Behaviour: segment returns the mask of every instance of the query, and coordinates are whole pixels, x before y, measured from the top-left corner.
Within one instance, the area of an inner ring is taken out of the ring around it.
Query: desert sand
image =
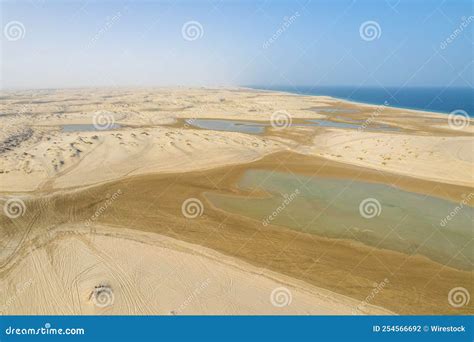
[[[258,268],[208,249],[156,234],[132,231],[99,225],[86,229],[82,226],[59,227],[49,234],[47,239],[39,237],[45,244],[37,243],[29,248],[2,286],[3,291],[1,299],[7,303],[2,309],[2,314],[16,314],[20,309],[23,314],[45,314],[66,315],[91,314],[162,315],[211,314],[232,315],[244,313],[249,314],[389,314],[388,310],[369,305],[361,307],[359,301],[323,290],[264,269]],[[104,279],[99,285],[107,290],[100,296],[95,291],[98,279]]]
[[[449,129],[447,116],[404,110],[382,106],[363,105],[320,96],[302,96],[273,92],[260,92],[242,89],[183,89],[132,90],[71,90],[40,92],[35,95],[42,100],[31,100],[32,93],[6,93],[3,98],[0,139],[6,142],[0,163],[0,191],[34,191],[43,187],[60,188],[93,184],[132,175],[160,172],[181,172],[252,161],[274,152],[287,150],[318,155],[372,168],[416,177],[434,179],[443,182],[473,186],[472,141],[471,125],[459,130]],[[182,119],[211,118],[270,122],[273,113],[280,112],[296,123],[304,119],[323,119],[354,124],[355,119],[362,129],[353,130],[329,127],[295,127],[291,130],[269,127],[265,135],[252,135],[235,132],[222,132],[194,129]],[[113,123],[123,126],[117,130],[101,130],[89,132],[63,132],[61,126],[78,124],[91,125],[94,121],[96,116],[105,129]],[[393,131],[373,132],[368,128],[388,124]],[[335,105],[338,110],[358,111],[339,114],[324,112]],[[9,148],[10,143],[15,145],[14,149]]]
[[[449,137],[440,137],[436,136],[366,132],[342,132],[333,130],[316,137],[310,152],[329,159],[342,160],[347,163],[372,168],[377,170],[447,183],[473,187],[474,182],[473,155],[473,140],[471,136]]]
[[[9,199],[21,199],[20,215],[0,216],[0,281],[4,290],[0,294],[0,306],[6,314],[297,314],[472,313],[472,304],[456,310],[447,303],[447,291],[458,284],[472,291],[472,271],[460,270],[420,257],[366,246],[357,241],[333,240],[307,234],[298,234],[283,227],[264,227],[247,219],[228,216],[207,203],[202,193],[209,190],[236,193],[235,183],[247,168],[277,169],[314,176],[356,180],[397,186],[405,190],[460,202],[474,188],[472,121],[460,130],[449,125],[447,115],[354,103],[323,96],[304,96],[239,88],[231,89],[158,88],[154,89],[81,89],[3,92],[0,110],[0,196],[4,209]],[[243,120],[265,125],[260,135],[198,128],[191,123],[197,119]],[[181,206],[185,198],[198,198],[204,203],[205,213],[198,221],[183,217]],[[272,291],[281,288],[289,289],[292,302],[287,305],[273,305],[270,299]],[[113,292],[114,304],[103,307],[94,300],[109,291]],[[388,277],[393,280],[376,297],[370,294]],[[281,126],[274,125],[275,113],[282,119]],[[308,124],[309,120],[324,120],[325,124]],[[69,125],[87,125],[77,129]]]

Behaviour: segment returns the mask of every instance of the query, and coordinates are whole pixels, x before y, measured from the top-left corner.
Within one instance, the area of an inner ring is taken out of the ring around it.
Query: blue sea
[[[462,110],[468,113],[469,117],[474,117],[474,89],[467,87],[463,88],[457,87],[448,88],[440,87],[405,87],[401,88],[391,87],[384,88],[378,87],[364,87],[334,86],[319,86],[315,87],[305,86],[298,87],[284,86],[248,86],[249,88],[280,91],[308,95],[323,95],[353,101],[379,105],[384,104],[386,100],[390,106],[402,108],[423,110],[434,112],[449,113],[455,110]]]

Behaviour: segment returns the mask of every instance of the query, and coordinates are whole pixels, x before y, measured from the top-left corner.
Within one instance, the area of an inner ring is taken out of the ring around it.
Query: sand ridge
[[[455,184],[472,185],[472,134],[466,131],[449,129],[447,117],[437,114],[379,106],[358,104],[323,96],[304,96],[275,92],[268,92],[245,89],[217,89],[162,88],[158,89],[93,89],[42,91],[37,94],[42,100],[31,100],[35,92],[6,92],[3,97],[0,139],[3,145],[0,161],[0,192],[31,191],[42,188],[59,188],[99,183],[130,175],[158,172],[178,172],[252,161],[274,152],[289,150],[317,155],[367,167]],[[203,118],[263,121],[269,125],[261,136],[234,132],[207,131],[193,127],[183,120]],[[306,119],[323,119],[339,123],[358,124],[360,129],[321,127],[273,127],[269,126],[273,113],[283,113],[290,122],[301,123]],[[63,125],[83,124],[91,126],[95,119],[99,125],[106,125],[104,130],[71,132],[63,131]],[[387,124],[394,130],[374,133],[369,127]],[[121,124],[120,128],[109,130],[110,124]],[[328,109],[335,108],[342,112],[329,113]],[[341,143],[350,142],[351,150]]]
[[[389,284],[373,298],[369,300],[369,304],[380,306],[399,314],[472,313],[472,305],[457,310],[447,304],[446,295],[451,288],[461,286],[472,290],[472,272],[456,269],[448,260],[442,264],[415,253],[407,254],[366,245],[358,240],[327,238],[274,225],[263,226],[261,221],[215,209],[203,194],[210,191],[241,196],[261,196],[262,194],[238,190],[236,184],[247,169],[263,169],[308,174],[313,176],[345,179],[350,176],[356,181],[398,182],[398,186],[420,192],[439,191],[439,195],[446,194],[455,197],[465,192],[467,188],[427,181],[422,182],[404,177],[382,175],[377,172],[315,157],[282,152],[251,163],[183,173],[139,175],[89,187],[58,191],[25,198],[27,210],[23,217],[13,220],[0,216],[0,227],[6,229],[9,255],[2,256],[8,261],[2,269],[6,272],[19,268],[15,261],[28,252],[27,244],[21,243],[40,235],[46,238],[61,226],[85,226],[106,225],[114,227],[116,235],[120,236],[122,229],[135,229],[138,235],[143,231],[166,236],[210,249],[227,256],[237,258],[262,269],[268,269],[291,278],[364,302],[374,290],[373,285],[389,280]],[[201,217],[187,218],[183,213],[184,201],[191,198],[198,199],[202,204]],[[89,292],[102,285],[102,279],[89,283]],[[469,253],[473,243],[466,240],[466,247],[460,252]],[[8,273],[2,273],[8,279]]]
[[[68,225],[67,227],[57,227],[43,244],[36,242],[29,247],[29,253],[15,263],[19,264],[3,283],[0,303],[8,303],[0,307],[3,314],[153,314],[166,315],[217,314],[231,315],[246,314],[389,314],[390,311],[371,305],[362,305],[359,301],[308,285],[277,273],[255,267],[241,261],[201,247],[155,234],[99,225],[89,227]],[[94,291],[101,286],[108,291],[106,301],[97,304]],[[281,291],[279,299],[272,297],[272,291]],[[14,284],[23,284],[20,289]]]
[[[304,151],[330,159],[343,161],[352,164],[388,172],[453,184],[474,187],[474,168],[473,157],[474,140],[470,137],[445,137],[422,135],[398,134],[392,134],[384,132],[347,131],[343,133],[339,131],[331,130],[315,137],[313,146]]]
[[[247,168],[279,169],[314,176],[358,180],[392,185],[407,190],[457,201],[472,190],[472,127],[460,130],[450,128],[446,115],[355,103],[322,96],[305,96],[240,88],[189,88],[115,89],[81,89],[3,92],[0,110],[0,198],[2,205],[11,197],[22,199],[26,204],[26,215],[16,219],[0,215],[0,241],[2,245],[0,279],[8,290],[1,299],[7,306],[7,313],[69,313],[250,314],[296,314],[421,313],[472,313],[472,305],[456,311],[446,303],[446,292],[454,286],[472,287],[472,272],[461,271],[416,255],[407,255],[365,246],[357,241],[343,241],[296,233],[282,227],[262,227],[258,222],[221,212],[207,203],[202,193],[210,190],[237,194],[235,183]],[[245,120],[267,124],[262,134],[217,131],[194,127],[187,121],[195,118]],[[298,305],[281,309],[268,304],[268,291],[281,285],[291,287]],[[190,197],[201,199],[207,207],[201,221],[188,221],[183,216],[181,206],[183,200]],[[271,125],[274,112],[284,113],[289,122],[304,124],[310,119],[325,120],[325,125],[277,127]],[[388,274],[392,281],[382,294],[352,311]],[[104,308],[92,301],[111,291],[117,295],[117,306]],[[176,268],[178,276],[163,286],[164,295],[155,293],[154,283]],[[91,224],[91,216],[119,189],[123,194]],[[98,118],[104,129],[65,131],[64,125],[97,125]],[[208,282],[204,274],[217,277],[216,284]],[[212,260],[204,256],[204,249],[216,255]],[[161,265],[147,260],[166,260],[166,265]],[[131,264],[135,257],[148,263]],[[206,289],[213,290],[215,297],[206,296]],[[164,245],[166,239],[181,240]]]

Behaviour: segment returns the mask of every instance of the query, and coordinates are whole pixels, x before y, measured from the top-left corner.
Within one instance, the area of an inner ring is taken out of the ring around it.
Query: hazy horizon
[[[441,1],[357,1],[251,2],[207,1],[113,2],[59,1],[48,3],[38,0],[20,2],[2,1],[2,56],[1,89],[33,89],[101,87],[228,86],[264,86],[321,87],[341,86],[374,87],[473,87],[472,40],[474,17],[470,1],[445,2]]]
[[[356,84],[351,85],[347,84],[341,84],[327,85],[323,84],[319,85],[298,85],[278,84],[266,85],[262,84],[248,85],[211,85],[213,84],[205,85],[168,84],[164,84],[160,85],[95,85],[73,86],[65,86],[57,87],[53,86],[49,87],[9,87],[11,88],[2,87],[0,91],[22,91],[41,90],[94,89],[105,89],[109,88],[114,89],[129,89],[178,88],[207,88],[211,89],[218,88],[230,88],[228,89],[236,88],[251,89],[269,91],[279,91],[278,88],[292,87],[296,90],[307,88],[312,88],[316,89],[320,88],[335,89],[342,88],[353,89],[357,88],[364,89],[379,89],[381,88],[374,85],[360,86]],[[404,88],[405,89],[428,89],[430,88],[437,89],[447,88],[441,85],[418,85],[412,86],[392,85],[389,85],[382,87],[387,90]],[[448,89],[474,89],[472,86],[452,86]]]

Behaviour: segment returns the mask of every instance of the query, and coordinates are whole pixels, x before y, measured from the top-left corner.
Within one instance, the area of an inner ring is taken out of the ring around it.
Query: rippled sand
[[[472,136],[470,129],[452,129],[444,115],[350,103],[334,99],[241,89],[93,89],[3,93],[1,110],[0,195],[4,208],[8,200],[19,199],[19,214],[0,215],[1,269],[0,310],[6,313],[31,314],[102,314],[362,314],[367,313],[446,314],[473,313],[472,303],[457,309],[448,303],[448,294],[451,288],[462,287],[473,293],[472,273],[451,267],[448,262],[438,263],[416,254],[405,254],[367,246],[356,240],[331,239],[270,225],[265,227],[258,221],[220,211],[207,202],[203,194],[207,191],[253,196],[265,194],[243,192],[235,186],[240,176],[249,168],[299,173],[311,176],[338,178],[388,184],[421,194],[427,194],[459,203],[473,189]],[[270,123],[275,112],[283,112],[286,122],[300,123],[307,119],[323,119],[336,122],[359,123],[361,129],[314,127],[277,127],[267,125],[263,134],[213,131],[192,127],[184,119],[205,118],[243,120]],[[94,124],[105,127],[112,123],[121,125],[118,129],[64,133],[62,126],[68,124]],[[198,216],[194,218],[183,215],[182,204],[189,199],[198,199]],[[272,293],[283,286],[283,305],[272,303]],[[391,125],[393,132],[365,130],[370,125]],[[111,292],[115,303],[104,306],[97,300],[109,299]],[[326,108],[339,108],[347,111],[329,112]],[[466,252],[472,248],[467,240]]]

